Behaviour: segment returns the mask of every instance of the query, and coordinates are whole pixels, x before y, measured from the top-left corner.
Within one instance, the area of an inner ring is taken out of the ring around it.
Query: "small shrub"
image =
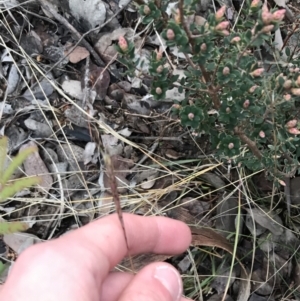
[[[299,68],[292,67],[299,62],[294,60],[290,48],[284,47],[289,64],[283,65],[277,64],[273,72],[268,72],[261,59],[255,52],[265,45],[271,45],[270,49],[274,49],[273,36],[284,17],[285,10],[270,10],[259,1],[255,0],[242,9],[234,27],[224,17],[226,8],[222,7],[214,14],[210,15],[204,25],[187,24],[186,17],[194,8],[195,2],[181,0],[172,18],[168,18],[165,13],[167,2],[162,0],[159,8],[152,0],[146,5],[141,6],[139,12],[143,17],[143,24],[152,24],[159,31],[167,46],[175,46],[184,54],[189,65],[185,72],[185,77],[180,79],[167,66],[166,59],[161,52],[154,51],[150,59],[149,73],[152,77],[151,93],[156,100],[163,100],[168,90],[179,87],[179,92],[185,94],[185,100],[174,104],[173,111],[180,116],[182,125],[192,128],[194,132],[208,135],[212,146],[219,157],[227,160],[233,158],[254,171],[265,168],[276,178],[294,174],[299,164],[298,159],[300,152],[300,124],[297,119],[296,112],[300,95],[300,77]],[[134,59],[134,43],[127,41],[127,52],[121,49],[122,43],[118,47],[122,63],[128,68],[127,73],[132,75],[139,61]]]

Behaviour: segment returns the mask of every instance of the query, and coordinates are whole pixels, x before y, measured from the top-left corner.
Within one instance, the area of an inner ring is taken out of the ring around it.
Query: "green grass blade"
[[[29,227],[27,223],[23,222],[1,222],[0,225],[0,235],[1,235],[9,234],[21,231],[24,231],[28,229]]]
[[[4,171],[4,170],[6,158],[7,153],[8,139],[7,137],[3,136],[4,137],[0,138],[0,177],[1,179]]]
[[[40,182],[40,178],[38,177],[32,177],[28,178],[24,178],[17,180],[6,186],[5,185],[2,191],[0,191],[0,203],[4,201],[8,198],[14,195],[18,192],[25,188],[38,184]]]
[[[7,266],[7,264],[5,264],[0,261],[0,277],[5,270]]]
[[[30,154],[31,154],[38,150],[37,149],[36,147],[29,147],[19,152],[19,153],[11,162],[7,168],[2,175],[1,180],[1,184],[3,185],[9,180],[16,169],[22,165],[22,164]]]

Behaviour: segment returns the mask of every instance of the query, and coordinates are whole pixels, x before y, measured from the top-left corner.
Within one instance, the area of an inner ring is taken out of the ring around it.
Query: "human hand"
[[[116,214],[101,219],[69,233],[60,238],[32,246],[22,253],[15,264],[0,294],[0,300],[11,301],[127,301],[184,301],[182,295],[182,284],[179,274],[170,264],[157,262],[150,264],[134,275],[128,273],[114,272],[110,271],[128,254],[121,225]],[[151,252],[159,254],[177,254],[183,252],[188,246],[191,241],[191,234],[188,226],[181,222],[163,217],[144,217],[128,214],[123,214],[131,255]]]

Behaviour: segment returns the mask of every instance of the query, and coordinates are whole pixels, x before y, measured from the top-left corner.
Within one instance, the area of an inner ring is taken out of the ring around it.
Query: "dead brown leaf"
[[[41,180],[39,187],[38,185],[38,190],[43,193],[48,192],[51,188],[53,184],[53,180],[45,164],[41,158],[38,151],[37,151],[32,154],[28,156],[26,160],[24,161],[24,165],[25,173],[29,176],[39,176]],[[20,149],[20,151],[30,147],[37,147],[37,145],[32,141],[31,141],[26,144],[23,145]]]
[[[74,50],[68,55],[69,61],[74,64],[75,64],[86,58],[90,55],[89,51],[84,47],[80,46],[76,46]],[[71,46],[67,47],[64,52],[65,55],[70,51],[73,46],[72,44]]]

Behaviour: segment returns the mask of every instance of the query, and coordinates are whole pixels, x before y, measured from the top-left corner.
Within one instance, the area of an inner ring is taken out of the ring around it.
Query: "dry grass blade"
[[[128,250],[128,254],[131,265],[132,271],[134,272],[133,264],[132,259],[129,252],[129,245],[125,227],[120,201],[119,195],[117,189],[117,183],[114,172],[112,161],[110,156],[106,154],[103,155],[103,156],[106,168],[106,172],[109,179],[110,186],[111,190],[111,192],[118,216],[119,220],[121,224],[127,249]]]

